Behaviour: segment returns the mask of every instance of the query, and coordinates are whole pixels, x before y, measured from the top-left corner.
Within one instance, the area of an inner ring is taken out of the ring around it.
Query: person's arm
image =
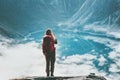
[[[51,32],[51,35],[54,41],[55,41],[55,36],[53,32]]]
[[[51,35],[53,39],[55,44],[57,44],[57,40],[53,32],[51,32]]]

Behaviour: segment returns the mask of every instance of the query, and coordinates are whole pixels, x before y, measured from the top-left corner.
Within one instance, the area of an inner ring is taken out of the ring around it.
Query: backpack
[[[54,41],[50,35],[46,35],[43,39],[42,50],[43,48],[43,53],[47,53],[55,51],[54,42]]]

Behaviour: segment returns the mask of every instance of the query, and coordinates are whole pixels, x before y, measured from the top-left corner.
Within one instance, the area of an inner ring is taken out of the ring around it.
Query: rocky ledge
[[[61,76],[63,77],[27,77],[19,79],[9,79],[12,80],[108,80],[106,79],[102,76],[96,76],[95,73],[91,73],[87,76],[77,76],[65,77]]]

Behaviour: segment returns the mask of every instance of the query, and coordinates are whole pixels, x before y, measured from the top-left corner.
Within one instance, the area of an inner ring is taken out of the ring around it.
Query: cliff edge
[[[106,79],[102,76],[96,76],[95,73],[91,73],[87,76],[78,76],[64,77],[65,76],[57,77],[58,76],[54,77],[34,77],[36,76],[32,77],[27,77],[19,79],[9,79],[12,80],[108,80]]]

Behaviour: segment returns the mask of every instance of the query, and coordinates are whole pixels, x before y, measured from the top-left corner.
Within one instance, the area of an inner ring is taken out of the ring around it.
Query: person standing
[[[50,76],[50,72],[51,72],[51,76],[54,76],[54,66],[56,58],[55,49],[55,45],[53,44],[57,44],[57,41],[54,34],[53,33],[50,29],[47,29],[46,32],[45,36],[43,37],[43,41],[42,46],[43,54],[45,55],[46,63],[46,72],[47,76]]]

